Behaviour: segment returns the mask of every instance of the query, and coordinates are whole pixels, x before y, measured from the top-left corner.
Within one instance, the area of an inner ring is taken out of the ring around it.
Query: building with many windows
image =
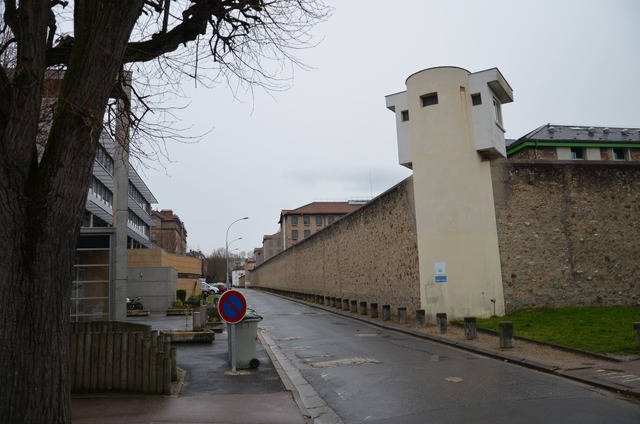
[[[127,186],[127,197],[126,211],[122,216],[126,216],[126,244],[123,255],[124,266],[126,267],[126,249],[134,249],[155,247],[150,238],[150,230],[155,224],[151,216],[151,205],[158,202],[137,172],[130,166],[115,166],[118,156],[116,143],[107,132],[103,131],[94,163],[93,178],[88,191],[83,224],[78,245],[77,259],[72,282],[71,321],[100,320],[115,319],[114,302],[122,303],[125,299],[119,299],[120,294],[116,294],[115,283],[116,251],[116,181],[118,172],[126,172]],[[126,297],[126,287],[121,287],[118,293],[122,293],[122,298]]]
[[[307,238],[326,227],[332,224],[337,220],[346,215],[360,208],[366,201],[353,200],[344,202],[313,202],[293,210],[282,210],[279,221],[280,227],[280,235],[282,239],[283,250],[288,248]],[[265,253],[265,261],[268,256]]]
[[[640,161],[640,128],[623,128],[545,124],[516,140],[507,140],[507,154],[509,159],[542,160],[592,160],[615,161]]]

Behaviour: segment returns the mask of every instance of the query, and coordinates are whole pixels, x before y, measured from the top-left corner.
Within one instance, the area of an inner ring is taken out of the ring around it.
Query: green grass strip
[[[631,307],[572,307],[552,309],[532,309],[519,311],[507,316],[476,320],[478,328],[488,329],[498,331],[500,321],[512,321],[515,335],[530,339],[579,349],[596,353],[629,354],[640,354],[640,349],[635,343],[633,323],[640,322],[640,305]]]

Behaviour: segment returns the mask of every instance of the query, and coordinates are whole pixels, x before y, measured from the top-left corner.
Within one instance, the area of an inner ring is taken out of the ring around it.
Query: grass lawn
[[[633,322],[640,322],[640,307],[574,307],[554,309],[535,309],[521,311],[502,317],[495,317],[487,319],[477,319],[477,327],[498,331],[500,321],[512,321],[515,335],[531,339],[584,350],[597,353],[640,353],[640,349],[635,345]]]

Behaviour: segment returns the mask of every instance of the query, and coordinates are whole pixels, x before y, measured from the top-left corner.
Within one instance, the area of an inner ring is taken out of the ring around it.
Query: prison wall
[[[251,273],[251,288],[267,288],[274,291],[304,294],[352,301],[389,305],[393,316],[398,307],[406,307],[408,313],[420,308],[420,298],[417,248],[415,226],[412,178],[408,178],[351,214],[347,215],[328,227],[264,262]]]
[[[622,162],[552,161],[546,162],[497,160],[492,162],[492,174],[504,293],[507,313],[518,309],[571,306],[591,306],[640,305],[640,167],[639,163]]]

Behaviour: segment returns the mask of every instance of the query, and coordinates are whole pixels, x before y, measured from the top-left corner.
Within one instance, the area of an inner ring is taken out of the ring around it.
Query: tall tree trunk
[[[143,0],[79,0],[75,2],[75,39],[44,154],[38,164],[35,147],[40,92],[44,76],[42,72],[47,31],[33,22],[48,22],[38,14],[47,13],[49,2],[22,0],[20,4],[20,19],[24,21],[19,35],[34,52],[20,51],[12,91],[12,108],[5,122],[0,123],[0,142],[9,154],[0,158],[0,255],[0,400],[0,415],[2,422],[21,423],[70,423],[69,390],[69,327],[71,275],[77,242],[106,104],[122,62],[125,47],[142,6]]]

